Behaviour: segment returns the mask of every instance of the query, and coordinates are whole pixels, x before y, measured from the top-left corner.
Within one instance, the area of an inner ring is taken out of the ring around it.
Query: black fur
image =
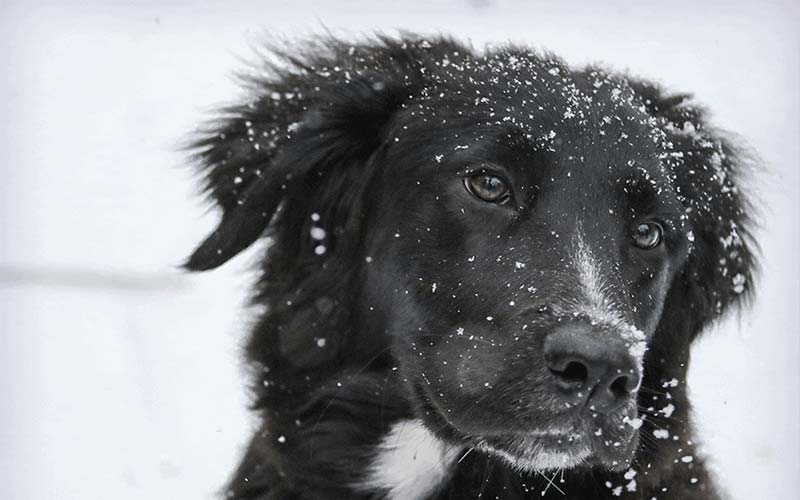
[[[224,110],[192,147],[206,177],[206,188],[223,213],[220,224],[186,262],[189,270],[211,270],[261,238],[270,238],[253,302],[263,307],[246,350],[254,371],[255,407],[263,421],[229,487],[230,499],[321,500],[383,498],[384,491],[357,491],[382,436],[400,419],[419,418],[443,441],[469,449],[483,433],[522,432],[554,425],[562,417],[541,362],[542,340],[554,326],[573,319],[547,312],[549,306],[575,302],[575,271],[567,259],[579,226],[607,276],[610,291],[626,318],[647,336],[643,386],[629,411],[596,419],[608,434],[594,445],[598,455],[569,470],[545,473],[516,471],[495,456],[476,450],[454,465],[450,476],[431,499],[501,498],[561,498],[714,499],[719,495],[695,449],[685,384],[691,342],[712,322],[749,295],[755,265],[750,238],[750,210],[740,191],[745,161],[728,139],[707,124],[704,112],[685,95],[672,95],[650,83],[592,68],[573,70],[554,57],[511,46],[480,53],[447,38],[425,39],[410,35],[355,44],[323,38],[288,52],[275,51],[284,64],[263,66],[244,79],[252,100]],[[462,186],[465,167],[498,167],[512,182],[513,199],[503,207],[475,200]],[[658,217],[667,229],[661,249],[647,254],[630,248],[629,229],[644,218]],[[645,423],[636,433],[618,422],[637,413]],[[655,439],[653,431],[668,430],[670,439]],[[472,338],[457,335],[465,327]],[[484,380],[496,385],[484,391]]]

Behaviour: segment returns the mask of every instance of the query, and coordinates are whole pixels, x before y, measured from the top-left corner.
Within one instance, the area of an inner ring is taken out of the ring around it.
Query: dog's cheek
[[[439,347],[432,360],[432,365],[439,365],[446,375],[443,379],[443,390],[456,396],[476,397],[485,395],[486,391],[490,390],[498,385],[503,375],[502,368],[506,360],[506,353],[500,345],[483,340],[485,336],[479,336],[480,340],[472,339],[467,335],[463,333],[451,336],[439,342]]]
[[[637,325],[650,337],[653,333],[661,317],[665,302],[667,290],[672,277],[669,266],[665,265],[645,269],[638,273],[629,283],[632,308]]]
[[[636,304],[636,308],[638,324],[643,326],[643,330],[649,338],[654,333],[663,312],[671,275],[665,270],[653,277],[647,276],[643,278],[644,282],[636,286],[639,292]]]

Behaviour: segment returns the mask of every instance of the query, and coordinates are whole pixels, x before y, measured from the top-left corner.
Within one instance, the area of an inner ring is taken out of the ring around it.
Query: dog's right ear
[[[383,141],[384,127],[408,94],[408,83],[396,83],[384,75],[361,75],[345,81],[325,79],[317,74],[291,74],[276,82],[262,83],[261,96],[253,105],[227,109],[223,120],[192,145],[197,160],[206,174],[206,189],[222,210],[222,217],[217,227],[199,246],[185,263],[185,268],[195,271],[209,270],[218,267],[249,246],[263,234],[282,202],[293,195],[303,196],[302,190],[319,178],[335,174],[336,169],[351,168],[364,163]]]

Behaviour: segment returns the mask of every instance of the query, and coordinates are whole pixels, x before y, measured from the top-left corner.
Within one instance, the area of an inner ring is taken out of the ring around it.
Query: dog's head
[[[251,355],[294,370],[319,372],[391,351],[391,365],[405,380],[413,410],[430,430],[448,442],[497,455],[522,470],[539,470],[589,465],[621,470],[633,459],[648,406],[642,391],[660,389],[664,377],[685,373],[690,341],[750,288],[753,259],[747,244],[747,220],[737,184],[741,162],[725,139],[705,124],[701,111],[687,103],[685,96],[666,96],[656,87],[594,70],[572,71],[555,59],[510,48],[479,56],[451,42],[404,41],[354,47],[334,43],[325,55],[310,56],[295,70],[255,83],[259,93],[253,103],[231,110],[228,119],[198,144],[200,158],[209,170],[209,188],[224,210],[221,224],[188,261],[189,269],[208,269],[222,264],[271,228],[273,240],[260,297],[272,308],[260,328],[275,332],[251,344]]]

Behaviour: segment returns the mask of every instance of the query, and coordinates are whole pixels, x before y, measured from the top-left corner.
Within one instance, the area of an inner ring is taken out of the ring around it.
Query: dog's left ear
[[[645,82],[629,82],[649,113],[655,117],[667,150],[662,161],[672,174],[677,194],[685,206],[685,217],[692,229],[688,235],[691,250],[686,265],[671,287],[667,301],[682,303],[669,305],[664,310],[693,312],[677,318],[662,319],[672,331],[680,327],[693,338],[709,324],[733,306],[741,305],[752,295],[757,266],[756,255],[757,247],[751,235],[755,225],[754,210],[747,197],[749,175],[755,166],[753,159],[726,134],[708,124],[704,110],[693,103],[687,94],[670,95]]]
[[[188,270],[201,271],[218,267],[249,246],[263,234],[282,204],[298,205],[305,203],[307,209],[316,203],[310,196],[320,196],[320,183],[325,183],[333,191],[321,196],[348,196],[347,192],[367,176],[360,169],[383,141],[385,126],[408,92],[408,84],[397,84],[382,75],[360,75],[345,81],[331,81],[312,73],[286,75],[277,82],[262,83],[261,96],[254,104],[226,109],[223,119],[191,146],[206,176],[206,189],[223,211],[219,225],[198,247],[184,265]],[[345,215],[334,206],[330,217],[341,218]],[[338,205],[347,200],[330,200],[331,204]],[[329,220],[327,224],[343,223]]]

